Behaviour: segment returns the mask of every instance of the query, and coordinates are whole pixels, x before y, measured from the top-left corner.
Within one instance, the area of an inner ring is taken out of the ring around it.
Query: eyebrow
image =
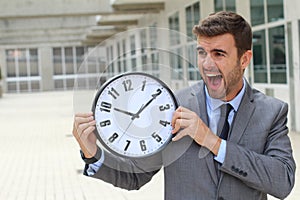
[[[219,49],[214,49],[210,51],[213,52],[219,52],[224,54],[228,54],[225,50]],[[201,50],[205,51],[205,49],[203,47],[199,46],[198,45],[196,49],[197,51]]]

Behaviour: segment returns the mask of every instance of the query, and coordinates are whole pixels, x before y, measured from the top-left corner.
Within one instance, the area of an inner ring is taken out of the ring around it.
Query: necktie
[[[232,109],[231,103],[230,105],[229,103],[227,104],[222,105],[226,107],[225,112],[226,112],[224,125],[223,126],[221,134],[220,133],[220,138],[225,139],[223,140],[227,140],[229,130],[230,126],[229,125],[228,118],[229,114]]]

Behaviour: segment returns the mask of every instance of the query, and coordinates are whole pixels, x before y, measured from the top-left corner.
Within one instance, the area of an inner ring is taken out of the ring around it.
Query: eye
[[[207,54],[207,52],[202,49],[199,49],[198,51],[198,55],[202,57],[205,57]]]
[[[214,54],[214,57],[224,57],[226,55],[224,53],[220,52],[214,52],[213,56]]]

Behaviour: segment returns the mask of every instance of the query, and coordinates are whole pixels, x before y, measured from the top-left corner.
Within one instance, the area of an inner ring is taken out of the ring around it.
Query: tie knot
[[[228,116],[233,107],[232,107],[230,103],[227,103],[226,106],[226,116],[228,119]]]

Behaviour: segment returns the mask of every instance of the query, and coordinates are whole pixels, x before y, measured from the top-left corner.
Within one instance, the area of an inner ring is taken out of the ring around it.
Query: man
[[[231,12],[218,12],[209,16],[194,27],[193,31],[197,37],[198,66],[203,80],[197,84],[181,91],[177,95],[181,106],[175,112],[172,120],[173,132],[175,136],[169,145],[160,155],[156,155],[145,162],[118,158],[96,147],[96,138],[93,133],[95,123],[91,113],[75,115],[73,134],[76,138],[83,152],[83,157],[86,161],[85,174],[109,182],[116,186],[128,189],[138,189],[150,180],[155,173],[163,166],[165,178],[165,200],[222,199],[251,199],[256,200],[267,199],[267,193],[279,198],[285,198],[293,188],[295,176],[295,164],[292,154],[291,144],[288,136],[287,119],[288,105],[274,98],[268,97],[256,90],[251,88],[243,76],[244,71],[249,64],[252,56],[252,34],[250,25],[240,16]],[[149,168],[144,170],[145,165]],[[179,151],[180,156],[176,157]]]

